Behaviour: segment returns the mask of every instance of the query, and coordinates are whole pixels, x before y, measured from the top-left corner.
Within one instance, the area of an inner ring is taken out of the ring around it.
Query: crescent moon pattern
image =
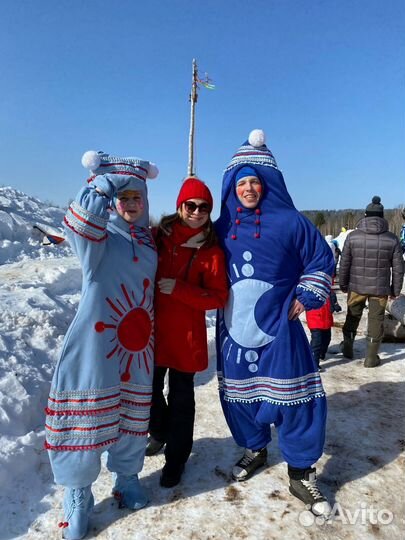
[[[232,268],[237,280],[231,287],[227,304],[220,319],[220,330],[221,350],[226,362],[233,361],[238,365],[243,361],[247,363],[247,369],[253,374],[257,373],[260,354],[255,349],[261,348],[273,341],[275,337],[264,332],[257,323],[255,316],[256,304],[265,293],[273,288],[273,284],[253,278],[255,270],[252,259],[252,252],[244,251],[242,255],[244,262],[239,270],[236,264],[232,263]]]
[[[276,338],[263,332],[256,322],[254,313],[256,304],[263,294],[274,287],[272,285],[260,280],[248,278],[235,283],[230,290],[228,302],[224,310],[224,321],[229,334],[235,343],[245,348],[258,348],[268,344]]]

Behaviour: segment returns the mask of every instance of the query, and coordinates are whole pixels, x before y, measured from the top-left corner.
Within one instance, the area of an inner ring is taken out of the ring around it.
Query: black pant
[[[195,412],[194,387],[194,373],[181,372],[171,368],[155,367],[153,382],[152,404],[150,417],[149,432],[154,439],[166,443],[165,450],[166,463],[170,467],[178,467],[185,464],[188,459],[192,449]],[[169,370],[169,390],[167,403],[163,393],[165,374]]]
[[[315,329],[311,331],[311,347],[313,352],[314,358],[319,368],[320,359],[324,359],[328,349],[331,339],[331,329]]]

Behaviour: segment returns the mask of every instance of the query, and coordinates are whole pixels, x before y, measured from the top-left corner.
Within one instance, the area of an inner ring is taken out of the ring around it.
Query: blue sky
[[[195,56],[201,73],[208,72],[216,84],[216,91],[201,89],[197,106],[196,172],[212,189],[218,212],[222,171],[253,128],[263,128],[298,210],[364,208],[376,193],[388,209],[405,203],[405,2],[401,0],[206,0],[202,1],[72,0],[2,0],[1,9],[0,155],[2,163],[0,184],[12,186],[34,196],[63,205],[74,196],[87,177],[79,159],[86,149],[100,149],[118,155],[133,155],[156,162],[161,171],[158,179],[149,182],[151,213],[156,216],[174,210],[176,194],[187,171],[191,61]]]

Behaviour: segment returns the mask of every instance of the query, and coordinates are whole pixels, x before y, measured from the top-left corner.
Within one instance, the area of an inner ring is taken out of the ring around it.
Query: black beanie
[[[384,208],[382,204],[381,203],[381,198],[378,196],[374,196],[371,203],[366,207],[365,214],[366,217],[376,216],[380,217],[384,217]]]

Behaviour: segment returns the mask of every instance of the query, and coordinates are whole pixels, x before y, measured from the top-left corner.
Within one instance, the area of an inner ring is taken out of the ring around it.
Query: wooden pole
[[[195,176],[194,165],[194,142],[195,120],[195,105],[197,101],[198,96],[197,91],[197,82],[198,74],[196,61],[197,60],[193,59],[192,66],[192,84],[190,98],[191,106],[190,121],[189,144],[189,151],[188,172],[188,176]]]

